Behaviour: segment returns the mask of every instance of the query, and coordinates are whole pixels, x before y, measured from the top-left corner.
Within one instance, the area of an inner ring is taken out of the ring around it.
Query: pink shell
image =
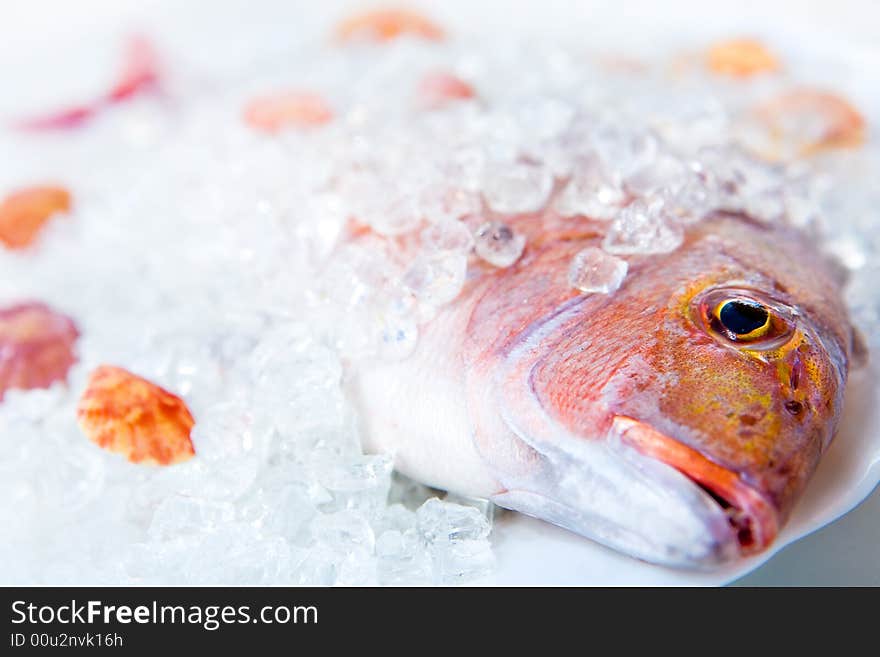
[[[76,361],[74,346],[79,334],[73,320],[54,311],[44,304],[37,302],[25,302],[0,309],[0,401],[8,389],[24,389],[47,388],[56,382],[65,380],[70,368]]]

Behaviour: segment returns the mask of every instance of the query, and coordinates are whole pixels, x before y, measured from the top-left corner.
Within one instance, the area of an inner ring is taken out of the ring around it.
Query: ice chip
[[[235,507],[227,502],[218,502],[182,495],[172,495],[161,502],[154,512],[148,533],[151,541],[168,541],[190,533],[212,531],[232,522],[235,516]]]
[[[595,126],[591,136],[593,145],[604,167],[608,171],[622,179],[627,177],[637,170],[651,164],[657,155],[658,149],[658,139],[650,133],[627,128],[614,122],[601,122]]]
[[[672,218],[666,213],[662,199],[655,199],[648,202],[639,200],[635,201],[623,209],[613,222],[603,242],[604,251],[617,255],[635,254],[647,254],[666,253],[675,250],[683,242],[683,232],[680,225],[670,220]]]
[[[458,296],[464,284],[467,270],[467,254],[460,252],[447,251],[431,253],[422,252],[416,259],[404,276],[403,283],[420,301],[432,306],[441,306],[450,302]]]
[[[362,587],[378,585],[377,566],[376,556],[366,550],[356,549],[346,555],[339,565],[335,586],[353,586]]]
[[[484,514],[474,507],[445,502],[437,498],[432,498],[424,503],[417,512],[418,522],[418,530],[425,541],[430,544],[470,540],[485,539],[490,531],[489,523]]]
[[[505,214],[515,214],[535,212],[543,208],[547,201],[553,186],[553,175],[543,166],[519,162],[495,162],[486,172],[483,184],[483,194],[487,203],[492,210]]]
[[[392,529],[384,532],[378,537],[375,548],[377,559],[378,580],[381,585],[403,585],[426,584],[431,582],[431,563],[429,555],[424,549],[415,530],[401,531]]]
[[[524,250],[526,242],[525,236],[518,234],[504,223],[496,221],[490,221],[479,226],[475,233],[475,251],[480,258],[492,265],[502,268],[508,267],[515,263],[521,256]]]
[[[626,197],[621,187],[608,176],[602,170],[595,162],[576,167],[569,181],[557,199],[555,205],[556,210],[564,217],[584,216],[592,219],[605,220],[614,219]]]
[[[248,524],[266,535],[276,535],[292,542],[302,542],[308,525],[317,512],[315,504],[301,485],[291,483],[276,485],[258,485],[236,504],[236,513],[239,520]]]
[[[610,254],[597,247],[589,247],[582,250],[575,255],[569,267],[568,280],[571,286],[586,294],[594,293],[605,294],[611,294],[619,288],[625,278],[628,268],[627,261]]]
[[[356,509],[370,516],[376,515],[386,504],[390,487],[390,478],[393,461],[387,455],[363,456],[350,462],[341,461],[328,464],[319,475],[320,481],[333,496],[332,509]]]
[[[372,552],[375,544],[375,536],[370,524],[359,514],[350,510],[343,510],[326,514],[319,514],[312,522],[312,533],[316,541],[326,549],[337,551],[348,552],[355,549],[362,549]]]
[[[418,324],[414,316],[386,310],[381,317],[381,344],[379,350],[380,357],[386,360],[402,360],[411,354],[415,349],[418,339]]]
[[[426,220],[432,223],[449,223],[480,210],[479,196],[472,191],[454,186],[452,181],[438,183],[433,185],[429,184],[420,192],[420,209]]]
[[[674,191],[681,188],[687,181],[689,177],[687,168],[681,160],[668,153],[660,153],[651,161],[637,168],[628,175],[625,181],[627,189],[633,193],[642,196],[647,196],[663,190]]]
[[[467,582],[488,574],[492,571],[495,565],[495,558],[488,540],[482,539],[460,541],[440,546],[432,546],[431,553],[435,584],[458,584]]]
[[[439,252],[448,251],[460,253],[468,253],[474,248],[474,238],[467,226],[463,222],[456,220],[448,220],[431,225],[422,232],[422,243],[426,249]]]
[[[233,581],[243,584],[265,585],[286,580],[290,573],[290,550],[285,540],[276,537],[266,538],[238,524],[230,524],[217,531],[204,534],[186,561],[185,581],[192,583],[198,582],[210,585]],[[212,559],[206,559],[204,555],[212,555]]]

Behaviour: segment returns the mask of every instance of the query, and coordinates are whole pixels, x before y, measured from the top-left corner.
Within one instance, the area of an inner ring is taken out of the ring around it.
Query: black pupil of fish
[[[737,335],[746,335],[765,325],[768,319],[768,312],[763,306],[757,303],[743,300],[734,300],[723,305],[719,313],[719,319],[728,330]]]

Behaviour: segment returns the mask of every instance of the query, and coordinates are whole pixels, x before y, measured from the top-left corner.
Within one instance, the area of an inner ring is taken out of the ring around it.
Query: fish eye
[[[698,300],[698,311],[707,332],[721,341],[750,349],[769,350],[782,345],[792,334],[794,327],[791,311],[784,305],[767,298],[757,291],[744,289],[721,288],[707,291]]]
[[[719,323],[721,328],[727,332],[731,338],[737,341],[747,341],[763,337],[769,331],[771,315],[769,308],[751,299],[741,298],[733,298],[722,301],[712,312],[713,319]]]

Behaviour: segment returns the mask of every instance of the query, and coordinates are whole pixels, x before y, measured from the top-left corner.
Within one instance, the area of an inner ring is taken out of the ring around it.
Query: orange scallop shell
[[[285,128],[309,128],[327,123],[333,119],[333,112],[328,103],[319,95],[308,92],[290,91],[254,98],[244,109],[244,119],[247,124],[263,132],[275,133]]]
[[[354,15],[340,23],[336,30],[336,39],[345,42],[361,40],[380,42],[387,42],[405,35],[413,36],[436,41],[442,40],[445,36],[444,31],[432,21],[425,16],[415,11],[399,8],[390,8],[371,11]]]
[[[18,249],[26,247],[33,243],[41,229],[54,214],[69,211],[71,204],[71,195],[64,187],[50,186],[36,186],[21,189],[7,196],[0,204],[0,240],[7,248]]]
[[[764,125],[771,137],[781,143],[793,143],[800,155],[809,155],[829,149],[861,146],[865,138],[865,119],[848,101],[835,94],[817,89],[803,88],[786,92],[758,107],[755,112],[758,121]]]
[[[717,43],[708,50],[707,57],[707,65],[711,71],[718,74],[743,78],[779,70],[780,64],[776,57],[760,42],[752,39],[734,39]]]
[[[175,395],[146,380],[119,367],[101,366],[92,372],[87,387],[78,404],[77,413],[79,426],[88,438],[99,446],[124,456],[131,462],[156,465],[169,465],[189,460],[195,453],[190,436],[194,420],[184,401]]]
[[[0,310],[0,401],[8,389],[27,389],[48,388],[55,382],[65,380],[70,368],[76,361],[74,346],[79,333],[72,319],[51,310],[47,305],[36,302],[25,302]]]

